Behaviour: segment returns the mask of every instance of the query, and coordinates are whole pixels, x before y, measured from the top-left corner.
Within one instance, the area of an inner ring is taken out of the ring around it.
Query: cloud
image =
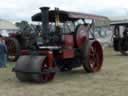
[[[59,7],[60,9],[73,11],[77,11],[81,12],[90,13],[98,14],[108,16],[122,15],[126,15],[128,7],[127,5],[128,1],[126,0],[117,0],[119,1],[113,0],[2,0],[0,4],[0,14],[1,18],[12,20],[20,20],[24,19],[26,20],[30,20],[31,16],[36,13],[40,11],[38,8],[42,6],[47,6],[52,7],[52,10],[55,7]]]

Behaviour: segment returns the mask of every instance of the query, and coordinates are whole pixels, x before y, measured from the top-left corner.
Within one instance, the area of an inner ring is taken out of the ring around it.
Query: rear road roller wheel
[[[101,68],[103,63],[103,51],[101,46],[99,42],[97,41],[92,41],[87,44],[85,44],[82,51],[83,51],[83,66],[86,71],[90,73],[92,73],[100,71]]]
[[[40,66],[37,64],[36,67],[41,71],[39,72],[43,72],[39,74],[33,74],[32,77],[34,82],[41,83],[46,83],[53,80],[55,76],[55,72],[49,72],[51,71],[47,72],[48,69],[49,71],[50,67],[51,69],[56,67],[55,66],[54,60],[52,66],[49,66],[47,56],[46,59],[45,57],[43,61],[42,59],[42,62]],[[43,73],[44,71],[45,73]],[[45,72],[45,71],[46,71],[46,72]]]

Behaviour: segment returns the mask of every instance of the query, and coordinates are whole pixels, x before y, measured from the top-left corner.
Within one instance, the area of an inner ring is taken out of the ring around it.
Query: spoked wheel
[[[53,63],[51,67],[50,64],[48,64],[48,60],[46,57],[42,62],[40,66],[37,66],[39,69],[41,73],[39,74],[33,74],[32,77],[34,81],[34,82],[41,83],[46,83],[54,79],[55,75],[55,70],[54,72],[52,71],[51,73],[50,69],[51,68],[51,69],[54,68],[55,68],[55,64],[53,60]]]
[[[100,70],[102,66],[103,62],[103,51],[101,46],[98,41],[92,41],[94,42],[90,42],[88,47],[85,48],[84,46],[85,50],[84,53],[85,59],[83,60],[84,62],[83,67],[84,65],[84,69],[88,72],[96,72]]]
[[[18,39],[12,38],[8,38],[6,41],[6,43],[8,51],[8,60],[12,61],[16,61],[17,60],[19,56],[20,46],[18,41],[16,40]]]

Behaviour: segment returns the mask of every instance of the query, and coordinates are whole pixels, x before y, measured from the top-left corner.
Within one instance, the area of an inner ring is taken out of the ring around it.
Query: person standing
[[[7,57],[7,48],[4,41],[2,36],[0,34],[0,68],[5,67],[6,67]]]

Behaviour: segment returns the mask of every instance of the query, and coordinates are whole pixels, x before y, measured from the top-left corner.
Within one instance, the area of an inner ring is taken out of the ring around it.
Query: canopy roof
[[[60,20],[62,22],[69,20],[70,21],[71,20],[72,21],[80,19],[87,19],[102,20],[108,20],[108,18],[104,16],[100,16],[91,14],[80,13],[76,12],[71,12],[67,11],[59,10],[59,13],[58,11]],[[55,20],[56,11],[55,10],[51,10],[50,12],[49,10],[49,20],[50,22],[54,22]],[[41,13],[38,13],[32,16],[32,21],[41,21]]]
[[[113,22],[109,25],[128,25],[128,20],[119,20],[115,21],[111,21]]]

